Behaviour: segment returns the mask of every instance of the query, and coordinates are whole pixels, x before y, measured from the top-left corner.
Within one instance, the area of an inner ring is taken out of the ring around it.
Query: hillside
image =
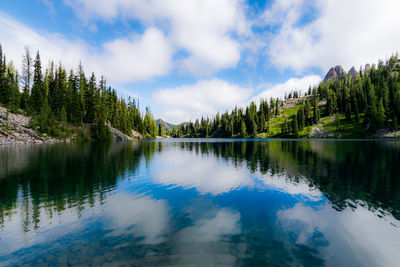
[[[14,144],[33,143],[52,143],[60,141],[60,140],[47,137],[47,135],[42,135],[37,131],[28,127],[32,118],[19,114],[15,114],[8,112],[6,108],[0,106],[0,145]]]
[[[159,119],[156,120],[156,125],[158,128],[160,123],[161,123],[165,131],[166,130],[168,129],[169,131],[173,131],[172,130],[175,125],[164,121],[165,120]]]
[[[355,123],[355,115],[352,115],[352,121],[349,122],[344,114],[338,114],[334,115],[321,117],[318,123],[314,125],[305,127],[303,130],[299,131],[298,137],[301,138],[400,138],[400,130],[378,129],[374,132],[370,132],[364,127],[362,123]],[[290,118],[296,114],[303,104],[301,103],[309,97],[302,97],[300,98],[287,100],[283,102],[282,106],[290,106],[293,102],[298,103],[291,107],[279,109],[279,115],[270,119],[269,126],[269,133],[264,132],[257,135],[258,138],[276,138],[283,137],[281,130],[284,124],[286,118]],[[326,114],[326,101],[318,101],[318,107],[320,114]],[[360,115],[360,121],[363,121],[363,115]]]
[[[117,92],[114,88],[106,85],[106,79],[103,75],[99,81],[93,72],[89,77],[85,75],[82,64],[78,65],[78,71],[72,70],[68,71],[61,62],[54,64],[51,60],[46,68],[42,68],[42,62],[39,52],[33,57],[27,46],[23,58],[23,64],[21,72],[17,71],[11,61],[6,61],[6,56],[0,44],[0,105],[15,113],[28,115],[34,118],[29,120],[29,127],[37,132],[42,139],[50,136],[55,140],[66,140],[76,137],[81,140],[89,139],[84,136],[88,128],[90,133],[89,138],[99,141],[108,141],[115,137],[126,140],[125,136],[136,138],[142,136],[155,138],[157,133],[156,125],[149,108],[146,108],[146,113],[142,114],[137,103],[134,99],[118,97]],[[20,128],[18,130],[10,124],[6,123],[8,127],[12,127],[17,136],[10,135],[4,131],[2,135],[11,140],[17,140],[21,138],[21,142],[30,140],[26,134],[30,131]],[[35,142],[42,142],[42,140],[35,137]],[[25,137],[19,137],[24,131]],[[5,112],[4,118],[9,113]],[[20,124],[21,127],[28,126]]]
[[[36,125],[35,119],[26,115],[13,113],[5,108],[0,106],[0,145],[21,144],[57,143],[62,142],[85,142],[94,139],[93,132],[95,128],[95,124],[83,124],[80,126],[76,126],[66,123],[57,122],[57,137],[52,137],[47,134],[40,131],[40,126]],[[128,141],[134,139],[141,139],[144,137],[135,131],[132,131],[132,137],[126,135],[117,129],[113,128],[110,124],[106,124],[112,136],[112,139],[116,141]]]
[[[262,138],[304,138],[308,137],[323,138],[329,137],[334,138],[400,138],[399,132],[400,112],[400,61],[397,55],[384,62],[380,61],[377,66],[368,64],[357,72],[353,66],[347,73],[340,64],[330,69],[321,83],[305,92],[298,91],[286,92],[285,98],[260,99],[259,103],[251,102],[246,108],[236,107],[221,114],[217,113],[214,118],[205,118],[184,124],[179,125],[172,135],[174,137],[229,137]]]

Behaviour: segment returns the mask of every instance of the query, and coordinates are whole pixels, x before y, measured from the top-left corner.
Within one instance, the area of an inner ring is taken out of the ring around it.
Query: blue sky
[[[400,45],[400,16],[396,14],[400,7],[398,0],[314,0],[283,0],[277,1],[247,0],[55,0],[3,0],[0,9],[0,42],[8,58],[19,69],[24,48],[27,44],[34,51],[39,49],[45,66],[51,58],[56,62],[61,61],[66,68],[77,68],[79,61],[83,63],[86,73],[94,72],[98,78],[103,75],[107,78],[108,84],[116,88],[120,95],[125,97],[129,95],[140,99],[141,106],[149,105],[156,117],[175,123],[191,120],[229,109],[236,105],[244,105],[261,97],[283,96],[285,92],[295,89],[303,90],[319,82],[331,66],[341,64],[347,71],[354,65],[357,69],[362,65],[386,58],[397,51]]]

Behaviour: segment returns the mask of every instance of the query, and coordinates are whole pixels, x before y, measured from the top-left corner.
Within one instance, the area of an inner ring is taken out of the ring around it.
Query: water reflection
[[[183,142],[177,141],[115,144],[22,146],[0,148],[0,264],[45,264],[186,265],[195,263],[205,265],[367,265],[392,265],[399,261],[400,220],[400,180],[397,165],[400,160],[400,142],[314,141],[243,141]]]
[[[132,194],[123,193],[116,195],[111,195],[107,201],[107,204],[104,210],[110,220],[110,222],[106,224],[105,229],[111,232],[106,236],[118,237],[116,236],[129,235],[140,239],[139,243],[148,244],[156,244],[161,243],[165,240],[164,236],[167,232],[167,228],[169,223],[169,207],[165,200],[156,200],[148,196]]]
[[[216,195],[229,192],[247,186],[254,186],[254,182],[246,169],[234,167],[234,164],[225,161],[211,154],[206,157],[199,157],[199,155],[186,150],[178,151],[173,147],[169,147],[167,152],[155,156],[154,160],[158,164],[152,171],[152,176],[154,179],[154,183],[158,183],[166,185],[178,185],[186,189],[195,188],[201,194],[208,194]]]

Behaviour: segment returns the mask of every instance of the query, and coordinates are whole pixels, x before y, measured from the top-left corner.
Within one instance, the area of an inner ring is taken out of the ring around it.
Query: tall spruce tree
[[[31,56],[30,50],[28,46],[25,46],[24,51],[25,53],[23,57],[22,64],[22,73],[21,78],[22,82],[23,92],[20,105],[22,109],[28,108],[29,102],[30,90],[31,92],[32,74],[33,60]]]
[[[40,57],[39,52],[40,51],[37,51],[35,60],[34,65],[33,82],[32,91],[30,99],[30,109],[33,111],[38,113],[41,109],[44,103],[45,94],[45,90],[43,80],[42,70]]]

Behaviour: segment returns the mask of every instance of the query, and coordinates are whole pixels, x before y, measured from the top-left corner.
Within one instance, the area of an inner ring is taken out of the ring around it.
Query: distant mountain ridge
[[[161,123],[164,129],[170,129],[168,130],[172,131],[173,127],[176,126],[176,125],[166,122],[165,121],[161,119],[157,119],[156,122],[157,127],[158,127],[160,123]]]
[[[349,75],[353,78],[357,77],[359,74],[359,73],[355,68],[353,65],[350,70],[347,73],[341,65],[338,65],[334,67],[331,67],[325,76],[324,81],[325,82],[330,81],[328,80],[338,81],[344,78]],[[366,64],[363,70],[361,67],[362,74],[370,70],[371,69],[371,65],[370,64]]]
[[[325,76],[324,80],[325,82],[331,80],[331,79],[335,81],[340,80],[344,77],[345,77],[347,73],[346,72],[341,65],[337,65],[337,66],[330,68],[326,75]]]

